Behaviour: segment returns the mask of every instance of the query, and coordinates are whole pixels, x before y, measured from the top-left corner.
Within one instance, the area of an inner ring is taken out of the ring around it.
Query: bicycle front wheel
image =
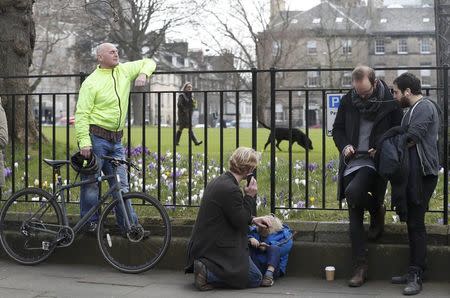
[[[121,271],[127,273],[139,273],[150,269],[156,265],[164,255],[169,247],[171,236],[171,228],[170,219],[164,207],[158,200],[143,193],[127,193],[122,196],[127,207],[129,201],[132,206],[131,212],[127,212],[129,215],[131,223],[131,229],[126,231],[117,211],[118,207],[119,201],[114,201],[107,206],[102,214],[97,232],[99,248],[105,258],[112,266]]]
[[[21,264],[32,265],[39,263],[46,259],[53,251],[56,245],[52,245],[56,239],[62,224],[62,214],[58,204],[49,193],[37,188],[26,188],[14,194],[7,200],[1,211],[0,218],[0,241],[6,253],[13,259]]]

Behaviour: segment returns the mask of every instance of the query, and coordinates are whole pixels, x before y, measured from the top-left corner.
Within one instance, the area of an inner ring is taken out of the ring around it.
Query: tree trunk
[[[35,30],[32,15],[33,0],[0,0],[0,76],[28,76],[34,47],[35,37]],[[35,142],[37,138],[38,133],[32,111],[32,98],[22,95],[29,93],[29,85],[27,77],[19,79],[6,79],[0,80],[0,93],[13,94],[19,94],[12,96],[4,96],[2,101],[7,115],[10,137],[15,138],[21,143],[25,142],[26,130],[28,133],[28,142]],[[11,126],[12,122],[16,125],[14,131]],[[26,122],[25,112],[28,114],[28,121]]]
[[[257,87],[257,112],[258,120],[270,126],[270,114],[267,118],[266,111],[269,106],[270,107],[271,96],[270,87],[270,73],[258,72]]]
[[[143,116],[143,111],[145,110],[143,93],[141,92],[144,92],[148,90],[148,86],[146,83],[146,86],[142,87],[134,87],[133,90],[135,92],[140,92],[138,93],[132,94],[131,98],[132,102],[132,113],[134,121],[133,120],[133,125],[141,126],[142,125],[144,121]],[[145,96],[146,102],[148,102],[148,97],[146,93]]]

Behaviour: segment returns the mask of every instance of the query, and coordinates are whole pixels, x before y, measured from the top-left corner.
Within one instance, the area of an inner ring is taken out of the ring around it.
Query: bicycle
[[[171,238],[171,226],[170,219],[163,205],[156,199],[144,193],[131,192],[122,194],[120,190],[120,180],[116,172],[119,166],[127,165],[139,170],[137,166],[130,162],[109,157],[103,157],[104,161],[112,163],[113,175],[100,175],[93,178],[65,185],[62,184],[61,167],[71,163],[66,160],[43,160],[52,167],[57,183],[53,194],[38,188],[29,187],[21,190],[10,197],[5,203],[0,214],[0,241],[9,257],[22,264],[29,265],[37,264],[47,259],[57,247],[67,247],[71,245],[77,235],[95,212],[102,210],[96,232],[97,240],[101,253],[107,262],[120,271],[127,273],[139,273],[150,269],[158,263],[167,251]],[[65,191],[90,183],[99,183],[111,178],[113,182],[108,190],[99,200],[73,227],[69,227],[69,219],[66,207]],[[121,209],[123,216],[122,224],[117,224],[115,219],[116,207]],[[131,202],[138,219],[132,216],[127,201]],[[111,195],[112,200],[104,209],[102,207]]]

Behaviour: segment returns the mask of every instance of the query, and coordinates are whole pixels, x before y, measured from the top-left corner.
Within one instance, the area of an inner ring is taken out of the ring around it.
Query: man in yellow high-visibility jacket
[[[149,76],[154,72],[156,65],[152,59],[145,59],[123,63],[119,63],[118,49],[111,43],[103,43],[97,47],[97,59],[99,64],[93,73],[88,76],[80,88],[75,117],[75,125],[76,135],[81,154],[86,158],[90,158],[92,151],[97,156],[100,167],[104,174],[112,174],[112,169],[110,163],[104,163],[101,156],[109,156],[124,159],[124,149],[121,142],[129,101],[129,93],[133,80],[136,86],[144,86]],[[80,212],[83,217],[98,201],[98,185],[94,183],[81,186],[80,194]],[[118,169],[122,192],[128,192],[129,188],[125,167],[121,165]],[[87,224],[87,231],[95,232],[99,214],[95,213]],[[120,226],[122,219],[122,214],[117,211],[117,219]],[[81,174],[81,179],[88,179],[93,177]]]

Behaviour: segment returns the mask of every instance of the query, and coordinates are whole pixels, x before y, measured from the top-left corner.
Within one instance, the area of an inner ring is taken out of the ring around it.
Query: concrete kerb
[[[288,274],[293,276],[316,277],[323,277],[325,266],[332,265],[336,267],[336,278],[347,278],[351,273],[351,251],[348,239],[348,223],[308,222],[298,222],[288,221],[287,224],[297,233],[295,237],[294,246],[289,259]],[[377,242],[369,244],[369,279],[389,279],[391,275],[405,273],[407,268],[409,252],[406,240],[407,240],[406,227],[402,224],[386,225],[384,236]],[[429,234],[428,263],[427,278],[435,280],[447,280],[450,275],[450,249],[449,245],[450,231],[448,226],[428,225],[427,230]],[[98,247],[97,241],[93,236],[80,235],[70,247],[57,249],[53,255],[49,258],[47,262],[74,264],[92,264],[109,266],[103,259]],[[193,220],[173,219],[172,241],[168,252],[156,268],[162,269],[183,270],[186,260],[186,249],[192,229]],[[6,254],[2,251],[1,255],[4,259]]]

